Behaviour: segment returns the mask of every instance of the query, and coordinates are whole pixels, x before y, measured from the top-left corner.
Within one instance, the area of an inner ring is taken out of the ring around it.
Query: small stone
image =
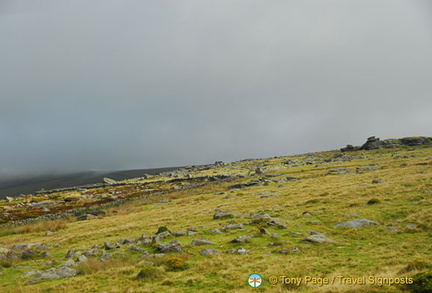
[[[222,234],[222,233],[219,229],[213,228],[212,228],[208,230],[216,234]]]
[[[242,243],[249,242],[253,239],[252,238],[251,236],[241,235],[243,236],[239,236],[234,239],[235,240],[230,241],[230,243]]]
[[[305,241],[313,243],[317,243],[332,242],[336,242],[323,234],[318,232],[311,231],[309,236],[305,238],[301,239],[301,241]]]
[[[9,261],[14,261],[20,259],[20,255],[13,251],[9,251],[6,255],[6,259]]]
[[[374,179],[373,178],[372,183],[375,184],[383,183],[385,180],[381,178],[376,178],[378,179]]]
[[[65,256],[65,258],[71,258],[75,256],[76,252],[73,250],[69,250]]]
[[[212,248],[206,248],[202,250],[198,253],[203,256],[212,255],[219,255],[219,252]]]
[[[222,228],[223,231],[231,230],[236,229],[243,229],[243,225],[241,224],[230,224]]]
[[[53,257],[49,252],[43,251],[45,252],[42,252],[40,256],[43,258],[49,258]]]
[[[77,260],[78,263],[84,263],[88,261],[88,258],[84,255],[82,255],[78,257]]]
[[[30,250],[26,250],[22,252],[21,258],[24,260],[29,259],[36,256],[36,253],[34,251]]]
[[[104,244],[105,249],[109,250],[113,250],[116,249],[116,245],[110,241],[106,241]]]
[[[245,249],[241,247],[237,249],[230,249],[226,251],[226,253],[231,254],[238,254],[242,255],[247,254],[248,251]]]
[[[145,251],[140,248],[135,246],[131,246],[130,249],[132,251],[134,251],[142,253]]]
[[[213,217],[214,220],[219,219],[223,219],[234,218],[236,216],[235,213],[228,211],[216,210],[216,211]]]
[[[214,244],[214,243],[204,238],[200,237],[198,238],[197,238],[191,241],[190,245],[192,246],[209,245]]]
[[[263,227],[261,228],[260,229],[260,233],[264,235],[271,235],[271,234],[268,230]]]
[[[264,195],[259,197],[262,199],[273,198],[279,197],[276,195]]]
[[[157,245],[158,250],[163,253],[176,252],[183,252],[181,244],[178,241],[174,240],[166,244],[160,243],[162,244]]]
[[[102,255],[99,259],[99,261],[104,262],[110,259],[112,255],[108,253],[106,253]]]
[[[75,267],[77,265],[75,261],[72,259],[70,259],[66,261],[60,265],[58,266],[61,267]]]
[[[364,226],[374,225],[378,225],[378,223],[377,222],[366,219],[355,219],[357,220],[353,220],[341,223],[334,226],[335,227],[341,227],[358,228]]]

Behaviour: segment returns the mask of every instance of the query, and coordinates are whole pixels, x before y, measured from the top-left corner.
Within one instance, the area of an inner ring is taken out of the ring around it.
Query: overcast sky
[[[104,0],[44,1],[0,0],[0,174],[12,174],[54,171],[65,172],[88,170],[115,170],[211,163],[219,159],[227,162],[242,159],[286,155],[341,148],[347,144],[360,145],[370,136],[393,138],[415,135],[432,136],[432,6],[429,1],[401,0],[313,1],[211,0],[120,1]]]

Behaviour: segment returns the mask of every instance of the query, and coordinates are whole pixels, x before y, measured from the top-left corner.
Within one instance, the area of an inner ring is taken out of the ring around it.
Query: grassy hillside
[[[0,231],[0,284],[1,292],[248,292],[255,290],[262,292],[411,292],[418,287],[418,273],[432,269],[432,145],[343,153],[332,151],[304,155],[235,162],[203,169],[189,168],[171,175],[125,180],[126,185],[17,198],[12,202],[0,201],[0,213],[4,223],[23,218],[80,208],[86,219],[78,221],[74,215],[51,221],[42,221],[19,226],[1,226]],[[70,258],[76,263],[68,266],[78,274],[74,277],[31,281],[38,273],[23,275],[34,270],[41,272],[57,268]],[[367,219],[377,224],[353,228],[335,225],[357,219]],[[258,289],[248,286],[248,276],[254,273],[262,275],[262,284]],[[161,256],[168,242],[177,248],[181,247],[181,252],[168,252]],[[203,248],[213,248],[219,255],[200,255]],[[214,244],[191,245],[200,236]],[[39,243],[47,246],[27,246],[21,251],[12,245]],[[414,285],[389,285],[390,282],[410,282],[413,277]],[[34,208],[35,203],[54,201],[48,205]],[[103,211],[96,216],[85,216],[86,212]],[[77,199],[65,203],[64,198]],[[21,211],[21,217],[13,217]],[[244,242],[232,243],[236,239]]]

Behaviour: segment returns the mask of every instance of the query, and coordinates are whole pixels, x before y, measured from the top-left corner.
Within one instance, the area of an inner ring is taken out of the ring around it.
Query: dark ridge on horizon
[[[164,167],[162,168],[140,169],[113,171],[109,172],[91,171],[81,172],[69,174],[57,175],[50,174],[27,177],[20,177],[20,178],[0,180],[0,199],[3,199],[7,196],[17,196],[21,194],[31,194],[42,189],[49,190],[91,184],[102,183],[103,178],[107,177],[118,181],[133,178],[141,177],[145,174],[149,174],[152,175],[182,168],[184,167]]]

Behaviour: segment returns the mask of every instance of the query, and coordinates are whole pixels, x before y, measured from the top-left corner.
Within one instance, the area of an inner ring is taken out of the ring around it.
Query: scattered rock
[[[138,244],[146,245],[150,245],[152,243],[152,239],[148,236],[143,234],[140,238],[136,239],[138,240],[137,243]]]
[[[99,261],[104,262],[110,259],[112,255],[108,253],[103,253],[101,257],[100,256]]]
[[[19,259],[20,259],[20,255],[13,251],[9,251],[6,255],[6,260],[11,261],[15,261]]]
[[[213,220],[220,219],[228,219],[233,218],[237,215],[234,213],[229,211],[215,210],[215,213],[213,217]]]
[[[268,230],[263,227],[261,228],[260,229],[260,233],[264,235],[271,235],[271,234]]]
[[[144,253],[147,251],[144,251],[144,250],[140,248],[135,246],[132,246],[131,245],[130,250],[135,251],[140,253]]]
[[[202,250],[198,253],[203,256],[212,255],[219,255],[219,252],[212,248],[206,248]]]
[[[249,252],[245,249],[241,247],[240,248],[234,249],[230,249],[226,251],[226,253],[231,254],[237,254],[244,255],[248,253]]]
[[[243,235],[237,237],[231,241],[229,242],[232,243],[244,243],[249,242],[253,239],[252,238],[251,236]]]
[[[50,246],[49,246],[45,244],[38,244],[34,246],[34,249],[39,250],[46,250],[50,249]]]
[[[243,229],[243,225],[241,224],[230,224],[222,228],[223,231],[231,230],[236,229]]]
[[[186,232],[178,231],[176,231],[174,232],[171,233],[176,237],[185,236],[188,234]]]
[[[77,255],[79,252],[73,250],[69,250],[65,256],[65,258],[72,258],[76,256],[77,256]]]
[[[374,225],[378,225],[378,223],[374,221],[366,219],[355,219],[357,220],[353,220],[341,223],[334,226],[335,227],[341,227],[358,228],[364,226]]]
[[[209,231],[211,231],[213,233],[218,234],[222,234],[222,233],[219,229],[213,228],[209,229]]]
[[[214,244],[214,243],[204,238],[200,237],[198,238],[197,238],[191,241],[190,245],[192,246],[196,246],[205,245]]]
[[[264,195],[259,197],[262,199],[271,198],[279,197],[278,196],[278,195]]]
[[[155,243],[159,242],[159,241],[164,239],[172,235],[171,234],[169,231],[162,231],[164,232],[160,232],[155,235],[152,235],[152,242]]]
[[[270,217],[268,214],[264,213],[256,213],[251,215],[252,220],[252,224],[267,223],[265,224],[274,226],[278,227],[280,229],[286,229],[287,227],[286,223],[281,220],[277,218]]]
[[[31,206],[34,208],[44,207],[47,206],[56,204],[56,202],[54,201],[42,201],[40,202],[35,203]]]
[[[240,183],[234,184],[227,187],[229,189],[241,189],[247,187],[259,185],[261,182],[258,180],[252,180],[252,181]]]
[[[302,239],[301,240],[301,241],[305,241],[313,243],[317,243],[332,242],[336,242],[323,234],[318,232],[311,231],[309,236]]]
[[[75,267],[77,265],[75,261],[73,259],[69,259],[60,265],[58,266],[61,267]]]
[[[84,263],[88,261],[88,258],[84,255],[82,255],[78,257],[77,260],[78,263]]]
[[[163,253],[176,252],[183,252],[181,244],[178,241],[174,240],[167,244],[163,244],[163,243],[157,245],[158,250]]]
[[[49,252],[43,251],[45,252],[42,252],[40,256],[43,258],[49,258],[53,257]]]
[[[21,257],[24,260],[32,258],[36,256],[38,254],[32,250],[28,250],[30,249],[23,251]]]
[[[363,166],[357,167],[356,170],[359,174],[360,173],[363,171],[369,171],[376,170],[376,166],[378,165],[375,164],[371,164],[373,165]]]
[[[64,278],[68,278],[76,276],[79,272],[77,270],[66,267],[60,267],[58,268],[51,268],[47,270],[41,272],[36,275],[35,278],[32,279],[28,282],[33,283],[42,280],[47,280]]]
[[[117,245],[110,241],[106,241],[104,244],[105,249],[109,250],[113,250],[117,248]]]
[[[89,250],[84,252],[83,255],[87,257],[95,257],[99,254],[99,250],[98,252],[97,248],[93,248]]]
[[[31,243],[27,244],[17,244],[12,246],[12,250],[18,251],[25,250],[29,249],[37,245],[40,245],[40,243]]]

